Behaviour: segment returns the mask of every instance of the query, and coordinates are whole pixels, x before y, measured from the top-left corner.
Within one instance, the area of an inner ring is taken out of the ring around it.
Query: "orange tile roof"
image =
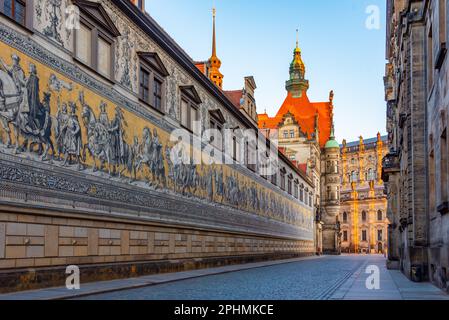
[[[236,108],[240,109],[241,106],[240,101],[243,95],[243,90],[235,90],[233,91],[224,91],[224,93],[227,97],[233,104]]]
[[[294,115],[295,119],[299,124],[303,133],[307,133],[309,140],[315,131],[315,116],[318,112],[319,118],[319,143],[323,149],[330,136],[332,123],[332,106],[330,102],[324,102],[314,103],[309,100],[306,93],[303,93],[302,97],[298,98],[293,98],[292,94],[289,92],[284,102],[275,117],[270,118],[266,113],[258,115],[260,129],[277,129],[279,125],[283,120],[283,116],[289,112]]]
[[[298,166],[299,170],[303,172],[305,174],[307,174],[307,167],[308,169],[307,163],[305,164],[299,164]]]
[[[204,74],[207,76],[206,73],[206,69],[207,63],[205,62],[195,62],[195,66]]]

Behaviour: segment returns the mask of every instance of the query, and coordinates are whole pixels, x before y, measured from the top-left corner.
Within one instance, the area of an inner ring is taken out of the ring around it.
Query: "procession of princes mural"
[[[169,192],[188,197],[193,197],[242,210],[306,228],[313,224],[313,217],[304,213],[298,204],[238,173],[227,165],[186,163],[185,159],[189,151],[182,142],[165,142],[155,126],[145,126],[140,135],[128,136],[129,126],[124,111],[118,106],[112,106],[102,100],[98,106],[90,105],[83,89],[76,92],[76,102],[65,98],[63,93],[76,91],[74,85],[61,79],[54,73],[49,74],[47,83],[41,83],[37,66],[29,61],[26,72],[18,54],[11,54],[10,63],[5,62],[6,57],[0,57],[0,152],[25,157],[78,171],[84,171],[110,179],[118,179],[123,182],[157,190],[163,192]]]

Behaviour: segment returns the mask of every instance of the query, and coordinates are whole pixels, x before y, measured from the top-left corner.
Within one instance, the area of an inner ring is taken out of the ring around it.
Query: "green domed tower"
[[[296,47],[294,50],[294,57],[292,62],[290,66],[290,77],[286,84],[286,90],[291,93],[293,98],[298,98],[302,97],[303,93],[307,91],[309,87],[309,81],[305,79],[305,65],[302,59],[301,54],[301,50],[299,47],[299,39],[296,43]]]

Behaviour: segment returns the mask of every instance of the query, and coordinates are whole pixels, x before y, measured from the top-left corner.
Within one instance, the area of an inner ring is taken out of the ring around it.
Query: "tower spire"
[[[296,48],[299,49],[299,28],[297,28],[296,31]]]
[[[222,89],[223,80],[224,76],[220,73],[221,62],[217,55],[216,36],[216,10],[215,5],[212,10],[213,20],[213,25],[212,48],[212,55],[209,60],[210,69],[209,73],[209,77],[212,82],[221,89]]]
[[[216,9],[214,6],[212,10],[213,18],[213,34],[212,53],[212,57],[215,57],[216,55]]]

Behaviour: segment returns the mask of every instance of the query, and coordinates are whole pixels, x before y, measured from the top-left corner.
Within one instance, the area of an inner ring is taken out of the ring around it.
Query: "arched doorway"
[[[380,241],[378,244],[378,253],[381,254],[383,253],[383,245]]]

